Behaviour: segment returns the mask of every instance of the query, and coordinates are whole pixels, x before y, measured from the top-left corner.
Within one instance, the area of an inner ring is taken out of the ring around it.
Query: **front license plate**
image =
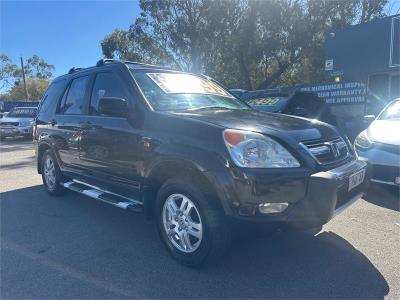
[[[364,181],[365,175],[365,169],[364,169],[362,170],[361,170],[356,173],[352,174],[349,178],[349,184],[348,191],[352,190],[354,188],[359,185]]]

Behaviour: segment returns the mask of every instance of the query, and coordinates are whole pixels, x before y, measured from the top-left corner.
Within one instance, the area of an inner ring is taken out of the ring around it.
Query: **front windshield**
[[[191,74],[154,70],[132,70],[132,73],[146,98],[150,103],[154,109],[162,111],[193,111],[203,109],[250,109],[247,105],[236,99],[223,88],[214,82],[205,78]]]
[[[400,120],[400,100],[398,101],[396,101],[390,105],[384,110],[379,118],[381,120]]]
[[[33,118],[35,117],[37,112],[37,108],[13,108],[9,113],[7,116],[8,117],[27,118]]]

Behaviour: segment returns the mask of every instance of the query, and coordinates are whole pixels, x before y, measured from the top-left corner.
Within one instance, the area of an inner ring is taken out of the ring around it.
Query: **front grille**
[[[329,139],[330,140],[308,141],[300,143],[305,146],[309,152],[319,164],[324,165],[329,165],[336,164],[345,160],[350,157],[350,153],[347,145],[345,141],[340,137]]]
[[[20,124],[17,122],[1,122],[0,125],[0,127],[17,126]]]

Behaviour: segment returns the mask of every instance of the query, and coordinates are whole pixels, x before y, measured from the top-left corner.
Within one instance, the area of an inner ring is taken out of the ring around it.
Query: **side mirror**
[[[98,106],[98,113],[106,115],[116,117],[127,117],[128,115],[128,108],[126,100],[122,98],[112,97],[102,97],[104,98],[100,98]]]
[[[372,123],[375,119],[376,118],[375,115],[366,115],[362,118],[364,119],[364,123],[368,124]]]

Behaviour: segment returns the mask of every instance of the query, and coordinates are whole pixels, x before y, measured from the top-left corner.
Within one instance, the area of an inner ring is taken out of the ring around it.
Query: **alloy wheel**
[[[174,247],[179,250],[186,253],[191,253],[197,250],[201,243],[203,236],[203,226],[199,211],[196,206],[187,196],[180,194],[171,194],[166,200],[163,207],[163,211],[162,215],[163,219],[163,226],[166,234],[169,240]]]

